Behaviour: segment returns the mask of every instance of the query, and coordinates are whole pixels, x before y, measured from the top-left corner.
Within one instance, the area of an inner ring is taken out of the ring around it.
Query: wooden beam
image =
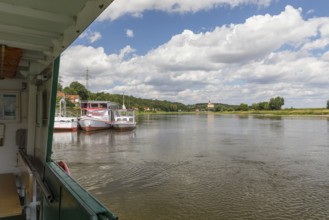
[[[11,25],[4,25],[0,24],[0,28],[1,32],[13,34],[21,36],[21,35],[26,36],[41,38],[49,39],[50,38],[60,38],[62,35],[58,33],[50,32],[28,28],[19,27]]]
[[[0,3],[0,12],[7,13],[24,17],[36,18],[41,20],[50,21],[54,23],[69,24],[71,24],[75,22],[74,18],[66,15],[57,14],[49,12],[39,10],[22,6],[20,6],[12,4],[4,3]]]

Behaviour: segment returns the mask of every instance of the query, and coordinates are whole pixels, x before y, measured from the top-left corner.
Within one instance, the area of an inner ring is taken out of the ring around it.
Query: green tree
[[[63,90],[64,93],[68,95],[77,95],[77,92],[73,89],[69,87],[65,87]]]
[[[329,109],[329,99],[327,102],[327,109]]]
[[[169,105],[169,110],[172,111],[176,112],[178,110],[177,105],[173,104]]]
[[[243,111],[248,111],[249,109],[248,105],[249,104],[241,103],[238,109],[238,110]]]
[[[259,109],[257,110],[269,110],[269,103],[267,102],[262,102],[258,103],[258,105]]]
[[[284,104],[284,98],[277,96],[279,97],[273,98],[271,98],[269,104],[269,108],[272,110],[280,110],[281,108]]]
[[[89,93],[90,93],[85,87],[85,86],[80,83],[76,81],[75,81],[70,84],[70,88],[74,90],[76,92],[75,94],[79,95],[82,101],[83,100],[88,100]]]
[[[75,91],[86,90],[85,86],[80,83],[76,81],[75,81],[71,83],[70,83],[69,87],[75,90]]]
[[[260,110],[259,107],[259,103],[255,103],[251,105],[253,106],[251,108],[255,110]]]
[[[66,106],[69,107],[73,107],[76,105],[69,100],[70,99],[65,99],[66,103]]]

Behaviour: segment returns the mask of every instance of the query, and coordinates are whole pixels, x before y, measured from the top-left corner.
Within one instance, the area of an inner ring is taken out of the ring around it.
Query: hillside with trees
[[[239,105],[232,105],[220,103],[213,103],[213,108],[208,108],[208,103],[199,103],[191,105],[186,105],[182,103],[176,102],[171,102],[166,100],[148,99],[138,98],[133,96],[129,96],[125,95],[124,98],[126,107],[128,108],[135,109],[142,112],[145,111],[158,112],[156,111],[171,112],[178,112],[205,111],[222,112],[243,111],[256,110],[254,111],[265,110],[280,110],[284,104],[284,99],[280,97],[271,98],[268,102],[263,102],[255,103],[250,106],[248,104],[242,103]],[[75,81],[71,83],[68,87],[63,88],[61,84],[58,84],[58,90],[63,92],[69,95],[79,95],[81,100],[111,101],[122,105],[123,99],[123,94],[111,94],[103,92],[92,93],[92,92],[85,88],[85,86],[80,83]],[[75,105],[68,100],[66,100],[68,106],[73,106]]]
[[[188,106],[181,103],[176,102],[172,102],[164,100],[165,101],[154,99],[146,99],[138,98],[131,96],[124,95],[125,104],[127,108],[131,108],[136,109],[140,111],[158,111],[171,112],[186,111],[190,111]],[[83,85],[78,82],[72,82],[69,86],[62,89],[62,87],[59,83],[58,87],[60,91],[61,89],[66,94],[75,95],[79,95],[81,100],[109,101],[117,103],[121,105],[123,102],[123,94],[111,94],[103,92],[92,93],[92,92],[86,89],[84,85]],[[69,100],[66,100],[68,105],[72,105]]]

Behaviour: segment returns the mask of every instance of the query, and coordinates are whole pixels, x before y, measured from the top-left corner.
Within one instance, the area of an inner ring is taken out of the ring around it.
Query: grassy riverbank
[[[179,115],[190,114],[207,114],[226,115],[230,114],[243,115],[265,115],[272,116],[270,115],[277,116],[325,116],[329,117],[329,109],[321,108],[310,108],[306,109],[294,109],[272,110],[262,110],[258,111],[254,110],[244,111],[228,111],[216,112],[200,111],[196,112],[196,111],[187,112],[181,111],[183,112],[176,112],[154,111],[146,111],[148,112],[140,111],[136,111],[138,116],[139,115],[160,114],[169,114],[174,115],[181,114]],[[69,108],[67,109],[68,115],[78,117],[80,116],[80,109],[74,108]]]
[[[159,111],[155,112],[138,112],[138,115],[149,114],[211,114],[222,115],[227,114],[248,115],[260,115],[287,116],[328,116],[329,118],[329,109],[319,108],[311,108],[307,109],[293,109],[273,110],[264,110],[258,111],[254,110],[244,111],[233,111],[213,112],[205,112],[207,111],[199,112],[163,112]]]
[[[291,109],[275,110],[271,110],[255,111],[253,110],[245,112],[248,114],[264,115],[268,115],[289,116],[289,115],[294,116],[299,116],[297,115],[304,116],[329,116],[329,109],[313,109],[309,108],[311,109]]]

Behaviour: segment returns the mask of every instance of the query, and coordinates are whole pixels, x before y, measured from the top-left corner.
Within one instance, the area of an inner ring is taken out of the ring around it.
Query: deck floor
[[[6,173],[8,174],[0,174],[0,218],[14,216],[21,215],[22,213],[22,209],[20,203],[18,194],[16,188],[16,179],[15,175],[11,173]]]

